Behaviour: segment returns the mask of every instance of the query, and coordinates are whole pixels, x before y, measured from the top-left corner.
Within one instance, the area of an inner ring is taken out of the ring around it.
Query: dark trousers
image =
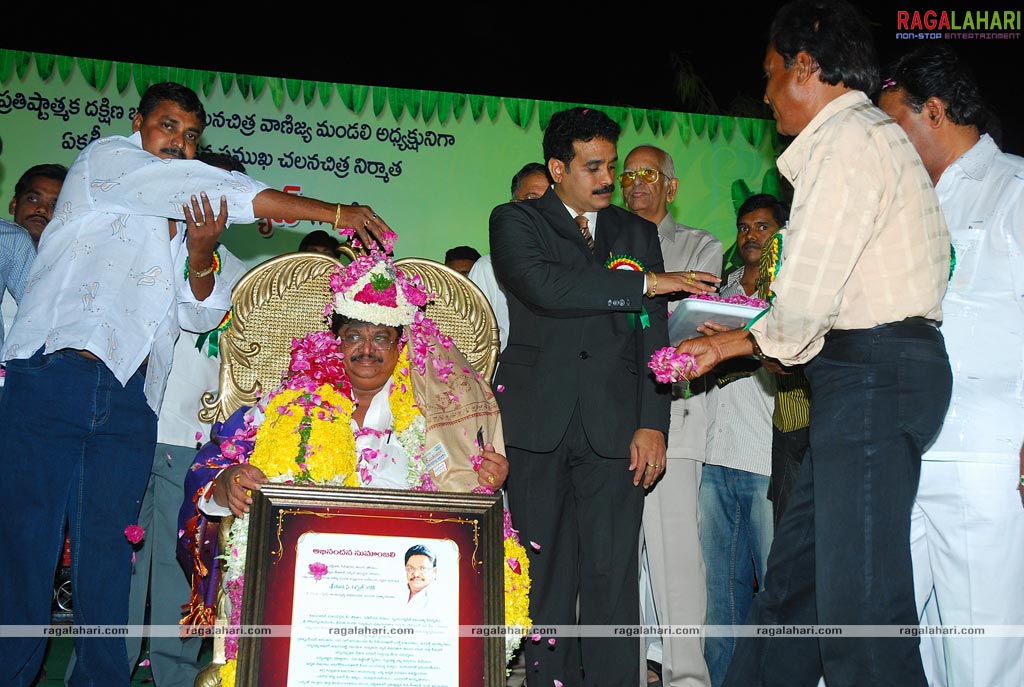
[[[786,508],[799,476],[801,465],[809,447],[809,427],[784,432],[773,426],[773,434],[771,464],[771,472],[768,498],[772,503],[774,525],[777,529],[782,514]]]
[[[577,407],[561,444],[551,453],[535,453],[507,446],[510,471],[508,486],[509,509],[529,557],[531,580],[530,616],[535,626],[577,625],[577,593],[579,601],[578,624],[591,627],[578,642],[575,637],[524,639],[527,684],[552,685],[558,680],[567,687],[636,685],[639,679],[640,639],[608,636],[615,625],[639,625],[638,547],[644,492],[632,482],[633,473],[628,470],[628,458],[605,458],[594,453],[586,438]]]
[[[104,364],[65,350],[57,352],[8,362],[5,392],[0,403],[0,464],[4,465],[5,506],[0,520],[0,625],[49,625],[54,571],[64,542],[66,521],[70,532],[74,624],[78,625],[124,625],[127,620],[132,548],[123,531],[136,522],[152,463],[156,434],[156,416],[143,397],[144,373],[138,372],[123,387]],[[128,687],[129,669],[124,636],[113,638],[75,637],[76,668],[68,684],[74,687]],[[13,636],[0,635],[0,686],[25,687],[33,683],[44,656],[46,637],[30,633]]]
[[[821,352],[805,367],[814,399],[811,405],[810,450],[776,534],[769,557],[764,590],[757,595],[746,624],[758,626],[783,625],[917,625],[909,543],[910,514],[920,473],[920,455],[939,430],[951,394],[951,374],[941,334],[930,325],[897,323],[872,329],[830,333]],[[740,637],[725,683],[727,687],[813,687],[823,673],[830,687],[922,687],[926,685],[916,637]]]

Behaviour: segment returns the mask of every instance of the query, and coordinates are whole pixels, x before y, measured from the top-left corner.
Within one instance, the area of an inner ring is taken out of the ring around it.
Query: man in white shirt
[[[63,543],[65,522],[69,521],[76,624],[123,625],[127,618],[132,549],[124,530],[135,523],[155,451],[157,418],[179,328],[205,332],[218,324],[230,305],[230,288],[221,277],[216,245],[228,218],[245,224],[261,217],[331,222],[334,227],[352,227],[367,244],[391,230],[368,206],[347,206],[278,192],[244,175],[215,168],[193,159],[206,121],[203,106],[192,90],[170,82],[148,88],[132,121],[133,135],[101,137],[85,148],[72,165],[58,200],[58,209],[41,240],[17,318],[0,355],[7,363],[7,379],[0,409],[4,440],[0,453],[9,493],[0,530],[0,580],[0,625],[47,625],[52,594],[51,572]],[[69,684],[129,685],[128,664],[124,638],[76,638],[77,665]],[[42,664],[46,638],[34,636],[0,637],[0,684],[28,685]],[[210,199],[219,197],[219,209],[215,214]]]
[[[56,201],[68,169],[61,164],[42,164],[31,167],[25,171],[15,184],[14,195],[8,208],[13,218],[13,223],[27,232],[32,242],[31,254],[18,246],[24,242],[11,236],[18,233],[10,223],[4,221],[3,237],[0,241],[0,260],[7,275],[17,272],[21,273],[19,293],[23,291],[35,254],[35,248],[56,207]],[[17,311],[17,303],[5,277],[0,283],[0,298],[2,305],[0,316],[0,347],[3,343],[3,327],[5,322],[10,325]],[[0,364],[0,394],[4,382],[2,362]]]
[[[922,459],[921,476],[912,514],[911,538],[917,607],[922,624],[1024,626],[1024,502],[1024,474],[1022,381],[1024,373],[1024,158],[1003,153],[986,130],[988,113],[973,74],[951,49],[928,45],[904,56],[891,68],[879,104],[906,131],[932,179],[951,235],[955,259],[944,301],[942,329],[953,370],[953,395],[941,432]],[[932,685],[1004,687],[1024,685],[1024,637],[1018,636],[976,637],[935,636],[921,639],[926,673]]]
[[[641,565],[641,597],[644,602],[644,622],[651,625],[699,625],[704,623],[706,607],[705,568],[701,555],[698,528],[698,492],[707,434],[706,417],[706,393],[696,393],[704,386],[702,381],[691,386],[692,395],[673,393],[667,444],[667,465],[664,475],[645,497]],[[668,152],[653,146],[643,145],[635,148],[626,156],[619,179],[625,203],[632,212],[656,224],[666,269],[684,271],[695,270],[720,275],[723,250],[721,242],[708,232],[676,222],[668,208],[678,192],[679,180],[675,177],[674,162]],[[711,684],[703,655],[701,638],[695,636],[662,638],[655,636],[648,644],[646,655],[652,681],[659,674],[664,685],[675,687]],[[669,299],[669,313],[673,312],[679,298]],[[677,585],[678,578],[688,580],[685,585]]]

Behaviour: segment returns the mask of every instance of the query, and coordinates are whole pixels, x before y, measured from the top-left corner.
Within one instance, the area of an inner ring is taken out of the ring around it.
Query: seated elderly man
[[[282,385],[262,397],[254,407],[242,407],[223,423],[213,426],[213,439],[200,450],[185,481],[186,498],[179,515],[179,558],[194,582],[191,606],[181,624],[211,624],[216,616],[216,592],[222,575],[229,602],[236,603],[242,598],[231,582],[240,584],[245,560],[217,560],[216,535],[205,531],[209,516],[237,515],[229,538],[244,536],[245,518],[253,502],[251,492],[267,482],[438,491],[491,493],[503,485],[508,472],[499,410],[489,385],[421,309],[428,299],[417,278],[409,280],[384,254],[376,253],[357,259],[330,278],[334,297],[331,332],[317,332],[294,342],[291,360]],[[528,569],[511,562],[509,574],[518,576],[515,586],[528,589]],[[506,549],[522,550],[506,512]],[[228,645],[229,660],[235,647]]]

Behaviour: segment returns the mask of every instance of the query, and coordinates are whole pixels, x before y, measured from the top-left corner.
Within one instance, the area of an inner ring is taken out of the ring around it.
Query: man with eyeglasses
[[[641,591],[646,625],[703,625],[706,608],[705,568],[701,553],[698,529],[698,492],[707,439],[704,378],[690,382],[690,395],[675,388],[672,398],[664,475],[648,492],[645,499],[641,545]],[[640,145],[627,154],[619,180],[625,204],[633,213],[656,224],[666,269],[682,271],[694,270],[719,275],[722,263],[723,245],[711,233],[676,222],[668,208],[678,193],[679,181],[674,175],[674,161],[667,152],[654,146]],[[659,674],[664,685],[711,685],[700,637],[655,638],[647,646],[648,679],[656,684]],[[668,309],[671,314],[682,293],[669,297]]]

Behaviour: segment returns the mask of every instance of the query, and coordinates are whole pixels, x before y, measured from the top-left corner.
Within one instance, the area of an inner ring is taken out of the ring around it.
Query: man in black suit
[[[510,463],[508,504],[528,550],[532,581],[530,614],[535,626],[575,625],[577,594],[579,599],[579,624],[590,626],[578,644],[575,638],[526,640],[527,683],[632,685],[638,683],[640,639],[612,636],[612,626],[639,625],[637,550],[644,493],[664,471],[670,395],[656,384],[646,365],[657,348],[668,345],[666,301],[656,296],[673,291],[712,291],[716,276],[699,272],[665,273],[655,224],[612,205],[620,127],[601,111],[579,107],[553,114],[543,138],[544,156],[554,184],[541,198],[498,206],[490,216],[490,243],[494,268],[508,295],[509,335],[495,378]],[[643,271],[608,269],[614,257],[637,263]]]

